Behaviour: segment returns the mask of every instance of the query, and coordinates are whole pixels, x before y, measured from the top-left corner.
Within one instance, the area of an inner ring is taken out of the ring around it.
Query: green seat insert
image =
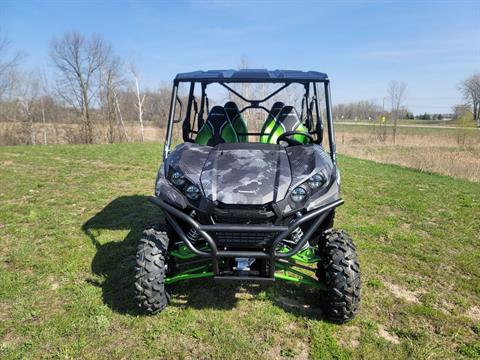
[[[307,128],[301,123],[297,113],[295,109],[291,106],[284,106],[278,114],[277,119],[269,124],[264,132],[269,135],[263,135],[261,141],[265,143],[276,144],[278,137],[285,132],[290,131],[308,132]],[[309,139],[302,135],[293,135],[292,138],[304,144],[308,143]]]
[[[260,142],[263,143],[268,143],[269,135],[272,130],[275,126],[276,118],[279,113],[284,106],[284,102],[275,102],[272,107],[267,118],[264,123],[260,132],[262,134],[260,137]]]
[[[242,116],[237,105],[234,102],[230,101],[225,103],[224,107],[229,119],[233,126],[237,134],[239,142],[248,142],[248,135],[238,135],[238,134],[247,133],[248,129],[247,125]]]
[[[230,122],[227,114],[224,108],[220,106],[213,107],[208,116],[205,123],[199,131],[195,140],[197,144],[212,146],[216,146],[220,143],[227,143],[238,142],[238,138],[235,130]]]

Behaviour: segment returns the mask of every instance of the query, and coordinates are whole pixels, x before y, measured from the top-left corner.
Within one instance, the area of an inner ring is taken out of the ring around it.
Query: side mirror
[[[177,123],[182,121],[183,108],[183,104],[179,96],[177,95],[176,97],[176,101],[178,105],[175,110],[174,123]],[[178,117],[176,116],[178,113]]]

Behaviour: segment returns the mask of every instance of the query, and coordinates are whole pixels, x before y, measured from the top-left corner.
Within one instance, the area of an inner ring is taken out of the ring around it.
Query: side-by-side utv
[[[135,284],[138,304],[146,313],[155,313],[164,309],[168,302],[168,286],[178,281],[211,277],[218,282],[233,281],[263,283],[285,280],[317,288],[326,317],[339,323],[353,318],[358,310],[360,298],[360,272],[354,244],[345,232],[333,229],[335,209],[344,202],[340,196],[340,174],[337,168],[329,82],[326,74],[312,71],[268,70],[222,70],[218,71],[200,71],[178,74],[174,80],[162,163],[156,180],[155,193],[149,200],[163,211],[167,224],[149,227],[144,232],[138,246]],[[233,100],[210,108],[206,90],[213,84],[225,88],[231,97],[242,103],[240,109]],[[272,101],[293,84],[301,89],[300,114],[292,104]],[[252,99],[241,93],[241,88],[247,84],[269,84],[270,95],[259,99]],[[245,116],[249,111],[264,112],[264,123],[254,129]],[[181,126],[183,141],[172,150],[174,126]],[[188,86],[188,94],[180,98],[179,85]],[[322,113],[326,119],[326,140]]]

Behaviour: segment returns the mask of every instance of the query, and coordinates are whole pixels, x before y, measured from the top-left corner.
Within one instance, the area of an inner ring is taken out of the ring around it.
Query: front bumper
[[[168,221],[179,237],[191,251],[200,257],[206,258],[210,258],[212,262],[212,271],[215,279],[220,281],[231,280],[246,280],[258,282],[265,281],[272,281],[275,277],[275,262],[280,259],[290,258],[300,252],[305,245],[332,210],[343,203],[343,200],[339,199],[303,215],[295,220],[287,226],[263,224],[228,224],[224,223],[207,225],[201,224],[180,210],[169,204],[157,197],[150,196],[148,200],[162,209]],[[211,234],[220,232],[225,233],[250,233],[254,232],[265,233],[272,233],[276,234],[271,246],[263,251],[225,250],[219,250],[214,238]],[[222,276],[219,267],[219,260],[223,258],[243,258],[266,259],[270,264],[269,269],[270,277],[255,278],[244,276]],[[293,248],[285,252],[278,252],[277,249],[280,242],[288,237],[292,231],[301,225],[311,220],[309,228],[304,233],[302,237]],[[178,220],[186,223],[196,230],[201,237],[205,240],[209,247],[210,251],[199,250],[187,237],[181,226],[179,225]]]

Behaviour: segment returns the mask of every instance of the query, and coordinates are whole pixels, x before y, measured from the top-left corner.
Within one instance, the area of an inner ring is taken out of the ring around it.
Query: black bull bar
[[[245,258],[270,259],[270,277],[273,278],[275,270],[273,265],[276,259],[284,259],[293,256],[299,252],[321,224],[329,213],[329,211],[342,204],[343,200],[339,199],[310,212],[298,218],[287,226],[283,226],[263,224],[216,224],[202,225],[178,209],[173,206],[168,204],[157,197],[149,196],[148,200],[162,209],[168,221],[180,238],[192,252],[200,257],[211,258],[212,262],[212,271],[216,277],[220,275],[218,262],[219,258],[231,258],[240,257]],[[227,232],[255,232],[278,233],[268,251],[241,251],[219,250],[209,231],[214,232],[218,231]],[[278,253],[276,249],[279,243],[283,240],[296,228],[306,222],[315,219],[309,228],[295,246],[287,252]],[[210,248],[210,252],[206,252],[198,249],[190,242],[185,233],[175,218],[177,218],[185,222],[195,229],[202,238],[206,241]]]

